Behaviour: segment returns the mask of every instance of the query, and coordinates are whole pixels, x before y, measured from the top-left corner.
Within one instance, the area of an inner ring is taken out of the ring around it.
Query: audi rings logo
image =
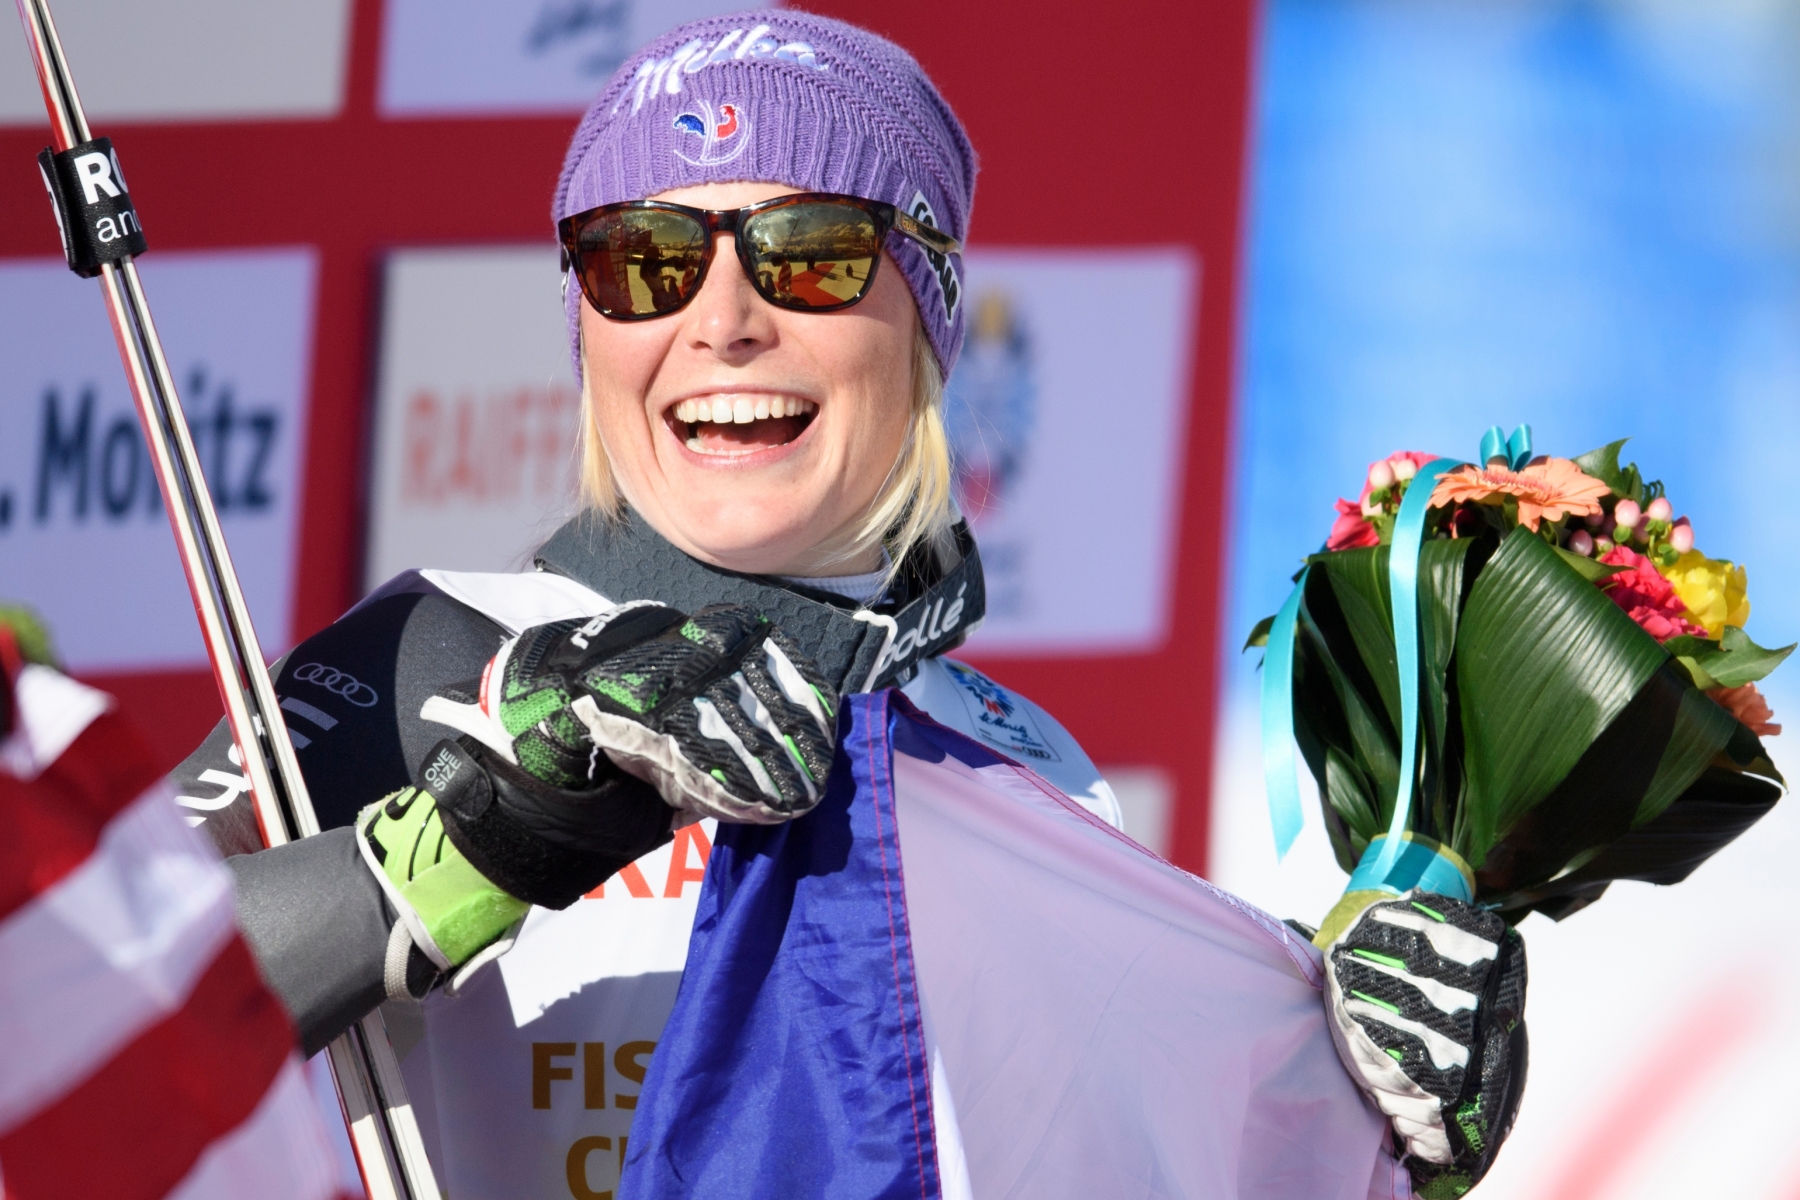
[[[359,707],[366,708],[375,706],[379,700],[378,693],[371,687],[345,672],[335,668],[315,663],[309,663],[298,667],[291,677],[297,681],[315,684]]]

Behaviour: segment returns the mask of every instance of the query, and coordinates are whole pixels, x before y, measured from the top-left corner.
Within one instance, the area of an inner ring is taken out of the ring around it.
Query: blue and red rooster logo
[[[748,144],[750,130],[748,117],[737,104],[721,103],[716,113],[709,102],[700,100],[700,112],[685,111],[674,117],[673,128],[678,133],[700,138],[698,150],[689,154],[692,142],[679,137],[673,151],[681,159],[695,165],[707,166],[730,162],[739,156]]]
[[[958,663],[947,661],[946,665],[951,669],[952,675],[976,699],[987,716],[1003,720],[1012,717],[1016,711],[1015,700],[1006,690],[983,675]]]

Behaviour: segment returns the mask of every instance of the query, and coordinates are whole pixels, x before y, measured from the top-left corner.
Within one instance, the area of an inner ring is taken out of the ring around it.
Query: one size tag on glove
[[[419,786],[432,796],[440,811],[448,813],[466,823],[475,821],[485,813],[493,797],[490,780],[475,759],[456,741],[445,739],[439,741],[426,757],[419,773]]]
[[[103,137],[84,142],[59,153],[46,147],[38,156],[41,174],[50,195],[69,268],[85,279],[98,275],[104,263],[122,261],[146,252],[148,246],[110,139]]]

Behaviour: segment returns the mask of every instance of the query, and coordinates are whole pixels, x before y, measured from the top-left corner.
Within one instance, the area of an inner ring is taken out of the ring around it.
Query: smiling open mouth
[[[797,439],[818,413],[816,403],[801,398],[763,393],[710,396],[680,401],[665,412],[665,418],[689,450],[699,454],[724,457],[740,457],[787,444]]]

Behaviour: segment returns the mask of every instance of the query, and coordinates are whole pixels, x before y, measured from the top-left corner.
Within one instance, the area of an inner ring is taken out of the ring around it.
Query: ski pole
[[[271,848],[320,830],[135,265],[147,245],[110,139],[92,137],[46,0],[17,0],[49,115],[54,145],[38,155],[69,265],[80,276],[100,279],[109,316],[224,707],[244,769],[263,842]],[[328,1059],[369,1200],[437,1200],[438,1190],[379,1010],[364,1018],[328,1046]]]

